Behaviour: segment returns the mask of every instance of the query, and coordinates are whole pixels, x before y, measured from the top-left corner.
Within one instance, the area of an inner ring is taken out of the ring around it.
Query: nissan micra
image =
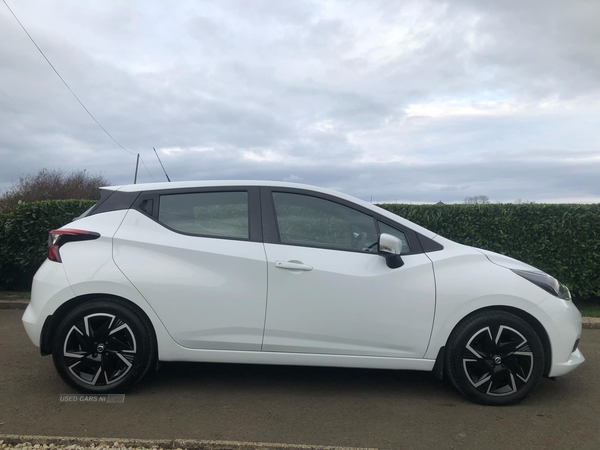
[[[48,258],[35,275],[30,303],[22,318],[26,331],[43,355],[51,354],[58,373],[72,388],[89,393],[124,392],[161,361],[182,361],[350,367],[431,371],[439,378],[446,377],[471,401],[493,405],[514,404],[527,396],[542,377],[556,377],[572,371],[585,360],[578,348],[581,331],[581,316],[565,286],[548,274],[509,257],[453,242],[374,205],[337,192],[300,184],[252,181],[224,181],[142,184],[102,188],[99,202],[72,223],[49,233]]]

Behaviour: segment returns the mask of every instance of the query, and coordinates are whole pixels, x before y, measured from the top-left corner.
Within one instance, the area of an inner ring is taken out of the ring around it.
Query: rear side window
[[[245,190],[237,192],[215,192],[193,193],[161,195],[159,202],[159,222],[177,231],[187,234],[202,236],[208,236],[245,239],[249,239],[248,198],[248,194]]]
[[[288,244],[312,246],[354,251],[375,252],[378,238],[374,218],[353,209],[331,201],[306,195],[274,192],[273,198],[281,243]]]

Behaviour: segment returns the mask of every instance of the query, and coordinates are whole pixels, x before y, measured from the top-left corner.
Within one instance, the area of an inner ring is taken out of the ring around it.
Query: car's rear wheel
[[[66,315],[59,325],[53,344],[53,358],[56,369],[66,383],[80,391],[97,394],[115,392],[122,392],[137,382],[145,375],[155,362],[156,348],[151,326],[145,318],[121,301],[109,299],[98,299],[79,305]]]
[[[483,404],[500,406],[514,404],[525,398],[534,388],[542,376],[544,367],[545,356],[540,338],[532,327],[520,317],[502,310],[486,310],[469,317],[459,324],[450,337],[446,350],[446,373],[456,388],[472,401]]]

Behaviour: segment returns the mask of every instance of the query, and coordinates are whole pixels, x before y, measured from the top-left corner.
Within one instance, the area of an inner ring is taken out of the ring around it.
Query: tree
[[[96,200],[100,198],[99,187],[111,184],[103,175],[90,175],[85,169],[71,172],[65,172],[61,170],[54,170],[42,169],[37,174],[20,177],[19,181],[0,194],[0,212],[7,212],[13,209],[19,201],[30,202],[45,200],[72,199],[79,199]]]
[[[488,204],[490,203],[489,198],[488,196],[482,195],[476,195],[478,196],[468,197],[464,198],[464,203],[467,204]]]
[[[520,198],[513,203],[518,205],[525,204],[534,204],[537,202],[528,200],[524,200]]]

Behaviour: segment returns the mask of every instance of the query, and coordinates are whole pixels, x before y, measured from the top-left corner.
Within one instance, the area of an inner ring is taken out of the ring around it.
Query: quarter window
[[[334,202],[306,195],[275,192],[273,198],[281,243],[303,245],[337,249],[370,252],[375,253],[377,249],[377,233],[374,219],[368,215]]]
[[[248,202],[248,194],[245,190],[240,192],[216,192],[194,193],[161,195],[159,205],[159,222],[179,232],[196,235],[248,239],[249,237]]]

